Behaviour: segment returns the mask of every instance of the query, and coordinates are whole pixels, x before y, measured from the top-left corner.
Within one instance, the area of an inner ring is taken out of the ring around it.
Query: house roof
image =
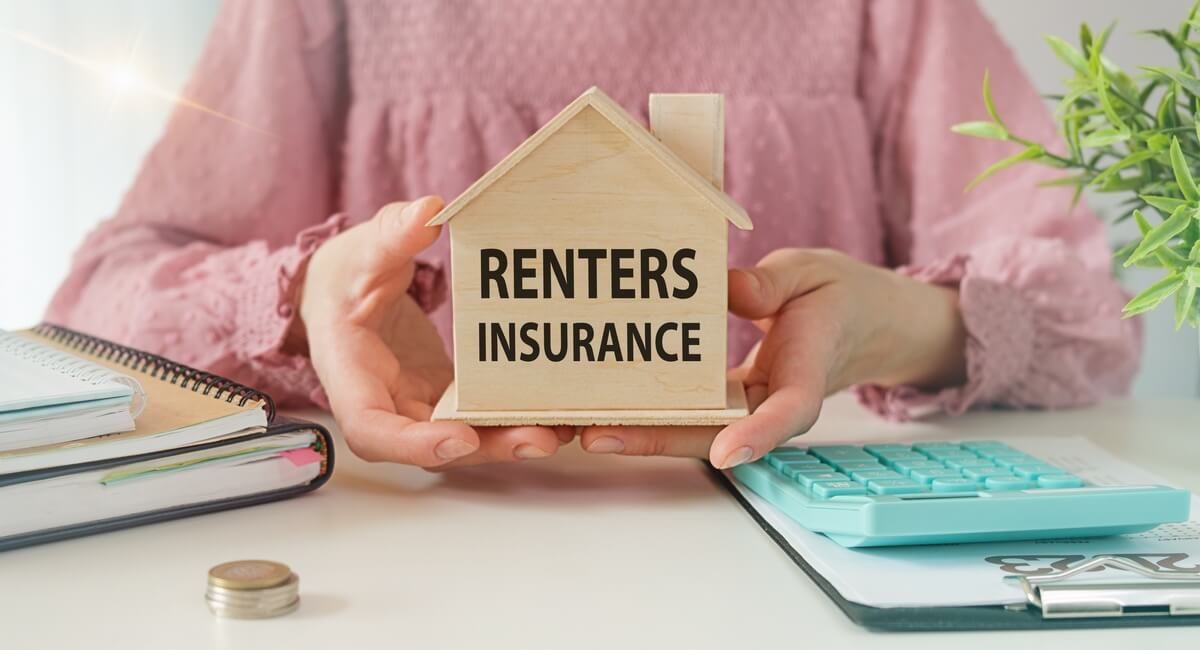
[[[614,101],[596,87],[592,87],[571,103],[459,196],[443,208],[427,225],[432,226],[446,223],[559,130],[584,108],[590,107],[597,111],[628,137],[710,203],[739,229],[748,230],[754,228],[746,212],[729,196],[715,187],[646,129]]]

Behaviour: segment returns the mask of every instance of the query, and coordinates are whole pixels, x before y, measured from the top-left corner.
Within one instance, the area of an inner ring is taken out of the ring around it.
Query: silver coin
[[[212,612],[219,617],[243,619],[259,619],[285,615],[294,611],[299,607],[300,599],[299,598],[284,606],[270,609],[252,608],[233,608],[210,602],[208,604]]]
[[[206,598],[210,604],[214,604],[219,607],[242,608],[249,609],[268,609],[287,606],[301,596],[294,594],[291,596],[274,598],[264,601],[236,601],[222,600],[222,598]]]
[[[254,600],[285,596],[294,597],[299,591],[299,577],[295,574],[291,574],[285,583],[275,587],[256,589],[230,589],[210,584],[207,588],[207,593],[217,596],[231,599]]]
[[[205,595],[206,602],[210,610],[219,617],[249,619],[279,616],[295,611],[299,604],[299,577],[283,564],[261,560],[252,560],[225,563],[210,569]]]

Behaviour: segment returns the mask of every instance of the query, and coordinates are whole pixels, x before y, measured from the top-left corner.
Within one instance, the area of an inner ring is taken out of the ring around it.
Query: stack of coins
[[[294,611],[299,605],[299,579],[286,564],[262,560],[245,560],[223,563],[209,570],[206,598],[209,607],[215,615],[230,618],[264,618],[282,615]]]

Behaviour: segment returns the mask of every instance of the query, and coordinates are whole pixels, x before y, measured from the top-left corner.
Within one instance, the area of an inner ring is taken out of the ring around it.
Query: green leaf
[[[1175,297],[1175,327],[1176,331],[1180,330],[1185,322],[1188,322],[1190,316],[1194,314],[1193,308],[1197,292],[1197,285],[1188,285],[1190,286],[1176,292]]]
[[[1146,219],[1140,210],[1134,209],[1132,215],[1136,224],[1143,237],[1147,235],[1152,230],[1152,226]]]
[[[1193,246],[1188,256],[1188,260],[1195,263],[1200,263],[1200,241],[1197,241]]]
[[[1044,38],[1059,59],[1068,65],[1084,77],[1089,77],[1091,76],[1087,62],[1079,51],[1062,39],[1052,35],[1046,35]]]
[[[1109,72],[1120,77],[1122,74],[1119,69],[1110,61],[1101,54],[1116,22],[1109,24],[1102,33],[1097,44],[1089,50],[1084,50],[1088,55],[1088,60],[1089,68],[1094,76],[1098,74],[1102,66]]]
[[[1087,183],[1087,177],[1082,174],[1064,176],[1037,182],[1038,187],[1055,187],[1068,186],[1074,187]]]
[[[1115,260],[1122,263],[1132,254],[1139,242],[1137,241],[1133,241],[1127,243],[1116,250],[1113,255]]]
[[[1101,52],[1105,49],[1108,40],[1116,24],[1115,20],[1109,24],[1102,32],[1095,47],[1096,50]]]
[[[1092,180],[1091,184],[1096,185],[1104,185],[1112,178],[1116,177],[1121,170],[1133,165],[1155,158],[1158,155],[1152,151],[1143,150],[1128,155],[1099,174]]]
[[[1108,178],[1104,184],[1097,187],[1097,191],[1104,193],[1113,193],[1131,191],[1135,191],[1144,186],[1146,182],[1146,178],[1139,175],[1127,177],[1112,176]]]
[[[1170,150],[1170,158],[1176,181],[1183,196],[1190,201],[1200,200],[1200,190],[1198,190],[1190,171],[1188,164],[1182,152],[1178,138],[1173,138]]]
[[[1078,121],[1071,119],[1063,119],[1063,130],[1070,152],[1071,159],[1076,162],[1080,162],[1083,158],[1081,146],[1079,140],[1078,125]]]
[[[1193,266],[1188,268],[1184,272],[1184,276],[1189,286],[1196,287],[1200,287],[1200,266]]]
[[[1187,205],[1187,202],[1180,199],[1162,196],[1142,195],[1139,197],[1145,202],[1158,210],[1164,215],[1169,215],[1182,206]]]
[[[1156,119],[1159,125],[1166,127],[1173,127],[1178,125],[1178,116],[1175,110],[1176,97],[1177,97],[1176,89],[1178,85],[1173,83],[1167,91],[1163,94],[1156,112]]]
[[[1155,133],[1146,140],[1147,147],[1152,151],[1157,153],[1167,149],[1170,143],[1170,139],[1167,135],[1160,133]]]
[[[1138,247],[1126,262],[1125,267],[1133,264],[1162,247],[1189,226],[1196,210],[1190,206],[1185,205],[1175,210],[1170,217],[1147,232]]]
[[[1102,107],[1106,115],[1112,124],[1120,131],[1129,132],[1129,128],[1118,113],[1109,96],[1108,87],[1109,83],[1107,73],[1102,67],[1098,71],[1096,83],[1096,89]]]
[[[1156,66],[1140,66],[1143,70],[1166,77],[1183,87],[1186,91],[1194,97],[1200,96],[1200,81],[1183,71],[1170,69]]]
[[[1169,47],[1178,52],[1182,49],[1182,44],[1175,34],[1168,30],[1159,28],[1157,29],[1144,30],[1138,33],[1148,36],[1155,36],[1167,43]]]
[[[1006,129],[1002,126],[993,122],[977,121],[959,123],[951,127],[952,131],[959,134],[988,139],[1004,140],[1008,139],[1009,135]]]
[[[1200,0],[1198,1],[1194,3],[1186,19],[1182,25],[1180,25],[1177,36],[1180,41],[1185,41],[1189,38],[1191,28],[1196,22],[1197,13],[1200,12]]]
[[[1153,309],[1180,288],[1184,282],[1183,277],[1176,273],[1172,273],[1152,285],[1140,293],[1127,303],[1123,309],[1123,315],[1127,318]]]
[[[1129,131],[1115,128],[1103,128],[1092,132],[1084,136],[1081,141],[1081,146],[1085,148],[1096,148],[1108,146],[1115,143],[1125,141],[1129,139],[1130,135]]]
[[[1062,118],[1070,120],[1080,120],[1084,118],[1088,118],[1103,113],[1103,108],[1097,107],[1086,108],[1086,109],[1070,111],[1061,115]]]
[[[982,88],[982,94],[986,110],[992,121],[1003,128],[1006,128],[999,116],[993,100],[990,88],[990,74],[989,70],[985,68],[983,77]]]
[[[1034,159],[1044,154],[1044,148],[1040,145],[1034,145],[1030,146],[1018,153],[995,163],[987,168],[967,185],[964,191],[968,191],[987,178],[999,171],[1023,161]]]
[[[1090,90],[1090,86],[1085,86],[1077,88],[1058,98],[1058,104],[1056,108],[1056,113],[1061,117],[1073,117],[1086,116],[1094,113],[1095,109],[1091,107],[1085,101],[1083,109],[1073,110],[1079,102]]]
[[[1154,255],[1165,268],[1180,269],[1186,267],[1188,264],[1186,257],[1176,250],[1168,246],[1163,246],[1155,251]]]

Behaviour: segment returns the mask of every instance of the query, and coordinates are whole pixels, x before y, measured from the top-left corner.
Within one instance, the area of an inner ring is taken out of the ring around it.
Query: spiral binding
[[[238,406],[244,406],[251,401],[261,402],[266,406],[268,422],[274,420],[276,412],[273,400],[265,393],[214,374],[196,369],[170,360],[164,357],[125,346],[54,324],[44,323],[32,328],[35,333],[77,351],[91,355],[183,388],[232,403],[236,398]]]

